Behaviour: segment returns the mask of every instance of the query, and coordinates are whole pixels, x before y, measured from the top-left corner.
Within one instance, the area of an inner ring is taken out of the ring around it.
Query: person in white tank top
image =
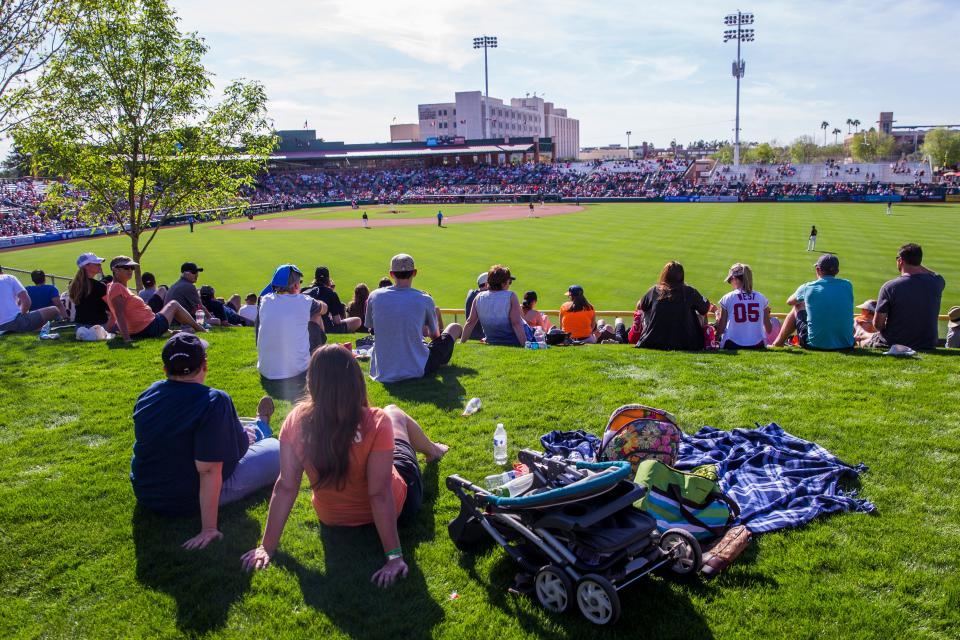
[[[719,300],[716,328],[717,334],[722,336],[719,347],[727,349],[748,348],[766,348],[765,336],[771,331],[770,306],[765,296],[753,290],[753,274],[748,264],[736,263],[730,267],[726,280],[733,289]]]
[[[264,387],[271,396],[283,399],[289,399],[302,393],[313,346],[325,343],[323,331],[323,316],[326,312],[326,305],[300,293],[302,274],[295,265],[282,265],[276,270],[272,282],[263,290],[255,329],[256,333],[258,359],[257,366]]]

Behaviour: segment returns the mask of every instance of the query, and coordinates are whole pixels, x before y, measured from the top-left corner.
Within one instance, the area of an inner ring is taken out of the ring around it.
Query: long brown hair
[[[657,300],[670,300],[678,293],[684,284],[684,268],[679,262],[671,261],[665,265],[660,274],[657,286]]]
[[[86,274],[85,268],[81,267],[78,270],[69,287],[69,298],[74,304],[78,304],[80,300],[88,295],[92,287],[91,280]]]
[[[368,286],[364,283],[358,283],[354,289],[354,296],[348,306],[363,313],[370,292]]]
[[[337,343],[318,348],[312,355],[307,374],[307,387],[309,395],[298,407],[302,416],[301,438],[306,460],[317,470],[317,479],[314,488],[331,485],[339,491],[345,487],[350,459],[350,450],[367,404],[366,388],[362,371],[351,353]]]

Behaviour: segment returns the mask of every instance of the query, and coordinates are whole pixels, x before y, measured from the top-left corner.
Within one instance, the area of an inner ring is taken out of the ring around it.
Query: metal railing
[[[48,282],[62,291],[69,287],[72,277],[61,276],[49,273],[45,273]],[[24,270],[0,265],[0,269],[5,273],[13,273],[18,275],[20,280],[27,285],[34,284],[30,278],[31,271]],[[63,282],[63,286],[58,286],[57,281],[60,280]]]

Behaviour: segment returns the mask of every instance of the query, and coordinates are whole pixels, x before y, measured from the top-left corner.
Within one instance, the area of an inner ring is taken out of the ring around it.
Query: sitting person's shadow
[[[225,625],[231,606],[241,599],[250,586],[250,574],[240,569],[239,557],[258,544],[261,524],[249,516],[241,506],[253,498],[249,498],[228,509],[220,509],[220,528],[225,534],[224,538],[196,551],[186,551],[179,546],[200,531],[199,517],[170,519],[161,517],[140,506],[135,507],[132,519],[132,531],[136,557],[136,579],[145,587],[170,595],[176,602],[176,625],[186,635],[201,635],[221,629]]]
[[[377,638],[389,633],[390,639],[425,640],[432,638],[432,629],[443,620],[444,612],[429,593],[424,575],[414,558],[419,543],[432,539],[434,535],[434,505],[437,495],[437,465],[427,465],[423,473],[424,500],[421,510],[413,521],[400,526],[400,536],[409,573],[384,592],[369,580],[384,563],[379,537],[373,525],[361,527],[331,527],[311,523],[310,528],[317,530],[323,550],[322,559],[293,557],[280,552],[271,563],[296,576],[305,603],[328,617],[333,625],[350,637]]]
[[[459,378],[465,376],[472,376],[478,374],[476,369],[454,365],[442,366],[436,374],[418,379],[392,383],[384,383],[384,387],[394,398],[404,402],[423,402],[432,404],[443,410],[450,410],[462,408],[466,391]]]

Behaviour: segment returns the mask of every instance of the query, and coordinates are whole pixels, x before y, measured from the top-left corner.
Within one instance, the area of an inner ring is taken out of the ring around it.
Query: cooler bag
[[[740,514],[739,506],[721,491],[715,479],[715,470],[699,468],[691,473],[682,472],[650,458],[639,464],[634,482],[647,488],[645,496],[633,505],[654,517],[661,533],[672,528],[679,528],[687,531],[700,541],[709,541],[723,536]]]

